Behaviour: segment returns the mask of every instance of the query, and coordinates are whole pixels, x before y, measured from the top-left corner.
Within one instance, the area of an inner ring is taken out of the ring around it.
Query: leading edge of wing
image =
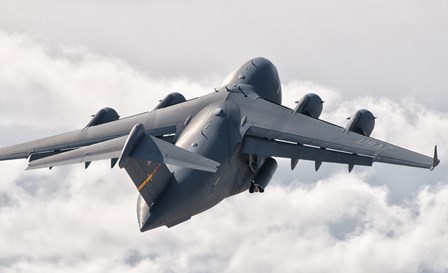
[[[295,113],[290,109],[259,98],[242,110],[242,115],[246,115],[246,124],[245,122],[246,135],[272,139],[276,139],[329,149],[372,157],[373,162],[378,162],[423,168],[432,169],[441,161],[437,158],[437,149],[434,158],[382,141],[351,132],[339,126],[317,119],[306,116],[299,113]]]
[[[135,158],[195,169],[211,172],[216,172],[220,164],[217,162],[200,155],[176,146],[172,144],[154,137],[145,133],[142,124],[136,124],[129,135],[110,140],[73,150],[31,161],[28,166],[27,170],[65,165],[114,158],[120,158],[118,162],[121,168],[125,167],[127,158]]]

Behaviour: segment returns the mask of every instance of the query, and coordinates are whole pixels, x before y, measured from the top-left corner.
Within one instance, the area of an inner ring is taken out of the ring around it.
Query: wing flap
[[[137,123],[128,136],[121,137],[73,150],[49,156],[29,162],[28,169],[44,168],[106,159],[115,158],[120,158],[118,162],[120,168],[126,167],[132,159],[140,159],[206,171],[211,172],[216,172],[220,164],[217,162],[154,137],[145,133],[143,125]]]
[[[370,157],[336,151],[329,150],[297,144],[288,143],[252,137],[246,137],[243,143],[242,153],[243,153],[287,158],[308,160],[320,162],[325,162],[338,163],[352,165],[372,166],[372,158]]]
[[[402,148],[392,144],[348,131],[341,127],[330,123],[303,115],[299,113],[295,113],[290,109],[261,99],[257,99],[244,110],[247,117],[245,128],[247,129],[246,135],[264,138],[281,140],[349,153],[371,157],[374,162],[381,162],[408,166],[432,169],[436,164],[433,158]]]
[[[98,125],[92,127],[88,127],[78,130],[36,140],[7,147],[0,148],[0,160],[8,160],[26,158],[35,153],[45,153],[59,151],[64,151],[89,146],[106,141],[127,136],[135,124],[139,123],[143,120],[147,128],[146,132],[151,135],[160,136],[176,133],[176,124],[185,120],[184,116],[181,121],[181,115],[170,115],[159,113],[165,110],[161,110],[149,113],[145,113]]]
[[[114,139],[95,144],[77,149],[49,156],[43,158],[30,161],[26,170],[59,166],[94,161],[114,158],[118,158],[120,156],[122,148],[126,140],[126,137],[120,137],[115,139]]]

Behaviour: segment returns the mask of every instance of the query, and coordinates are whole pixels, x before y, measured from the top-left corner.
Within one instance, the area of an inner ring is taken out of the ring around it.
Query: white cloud
[[[129,198],[134,197],[128,187],[118,186],[128,181],[107,181],[116,187],[94,185],[100,175],[107,179],[115,177],[99,166],[95,172],[76,174],[84,179],[69,179],[69,183],[79,183],[91,193],[73,191],[76,195],[65,197],[55,196],[45,203],[25,198],[20,207],[9,210],[2,210],[2,219],[1,234],[10,234],[2,238],[3,247],[0,256],[12,260],[11,271],[43,272],[64,269],[87,272],[119,272],[132,269],[137,271],[145,269],[158,272],[186,271],[193,272],[214,272],[218,271],[235,272],[270,272],[274,271],[293,272],[301,271],[316,272],[334,271],[346,272],[420,272],[424,268],[432,272],[442,272],[448,269],[447,258],[444,249],[448,241],[444,235],[448,230],[447,218],[442,216],[448,207],[448,188],[444,185],[426,188],[406,206],[389,205],[387,200],[388,192],[386,188],[369,186],[362,178],[353,175],[337,174],[326,180],[319,181],[314,185],[297,184],[294,188],[270,186],[264,195],[254,195],[244,194],[227,200],[213,209],[173,229],[163,228],[142,234],[138,233],[134,217],[129,208]],[[110,199],[104,199],[95,195],[93,189],[109,193]]]
[[[136,67],[154,74],[175,76],[183,74],[200,78],[211,73],[224,74],[233,68],[233,63],[238,63],[257,56],[265,56],[277,63],[284,81],[299,79],[316,82],[335,87],[350,96],[385,95],[398,99],[404,94],[410,94],[435,107],[444,110],[443,98],[448,86],[444,79],[448,70],[446,26],[448,22],[448,10],[443,0],[427,0],[424,5],[419,1],[398,0],[394,1],[370,1],[342,0],[337,2],[319,1],[278,1],[274,2],[246,1],[195,1],[186,3],[182,1],[124,1],[120,0],[94,1],[41,0],[37,1],[16,0],[12,1],[0,1],[0,29],[10,32],[23,32],[41,35],[58,44],[83,45],[104,55],[120,56]]]
[[[107,106],[115,107],[119,114],[128,115],[149,110],[170,91],[179,91],[189,97],[204,93],[213,88],[213,83],[207,82],[191,82],[187,77],[165,78],[153,78],[138,71],[129,66],[124,60],[113,57],[102,56],[94,54],[83,47],[52,47],[26,35],[0,32],[0,42],[2,46],[0,53],[0,62],[3,68],[0,72],[0,89],[2,93],[0,100],[0,124],[7,126],[28,126],[42,128],[60,126],[66,128],[71,128],[63,122],[69,120],[80,126],[88,122],[89,116],[101,108]]]
[[[127,175],[119,169],[110,170],[107,162],[95,163],[85,172],[82,165],[23,173],[24,162],[1,162],[2,181],[0,187],[0,271],[15,272],[49,272],[53,271],[76,272],[223,272],[295,272],[299,271],[316,272],[338,271],[343,272],[448,272],[448,258],[444,248],[447,244],[448,220],[444,216],[448,206],[448,187],[443,173],[444,163],[434,173],[391,167],[381,174],[382,166],[357,170],[351,174],[342,173],[339,167],[325,168],[317,174],[300,163],[295,172],[290,172],[283,163],[265,194],[251,195],[244,193],[223,202],[214,208],[172,229],[161,228],[142,234],[138,231],[135,212],[136,191]],[[0,69],[0,127],[10,143],[25,133],[13,129],[18,126],[31,130],[27,137],[33,138],[55,127],[61,130],[76,129],[88,122],[89,114],[104,106],[114,106],[120,113],[130,114],[152,108],[168,91],[183,91],[190,97],[205,93],[221,80],[214,79],[198,82],[185,77],[152,77],[137,70],[119,58],[98,55],[82,47],[56,47],[22,34],[0,33],[0,61],[7,69]],[[401,102],[384,97],[346,98],[340,95],[342,91],[315,83],[296,80],[284,84],[284,98],[288,105],[310,91],[318,93],[326,102],[323,117],[341,125],[347,116],[359,108],[369,108],[378,118],[374,136],[425,152],[431,144],[439,143],[441,157],[446,155],[447,136],[441,133],[448,124],[446,112],[428,109],[411,97]],[[404,185],[416,183],[421,185],[406,191],[405,201],[398,204],[390,202],[395,190],[375,180],[393,181]]]

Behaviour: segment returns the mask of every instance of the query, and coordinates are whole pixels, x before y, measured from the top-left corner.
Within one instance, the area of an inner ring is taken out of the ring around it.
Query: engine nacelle
[[[373,114],[369,111],[365,109],[361,109],[356,112],[350,119],[349,123],[347,124],[346,129],[353,132],[366,136],[370,136],[374,128],[375,124],[375,118]]]
[[[100,110],[95,114],[91,120],[86,126],[86,127],[90,127],[110,122],[115,121],[119,119],[119,115],[118,114],[114,109],[107,107]]]
[[[301,98],[297,104],[293,112],[297,112],[314,118],[319,118],[322,112],[323,108],[323,102],[321,98],[316,94],[312,93],[308,93]]]
[[[154,108],[156,109],[160,109],[164,108],[177,104],[181,103],[186,101],[185,97],[182,94],[175,92],[168,94],[164,99],[159,102],[159,104]]]
[[[260,168],[255,177],[253,181],[255,185],[256,184],[260,186],[264,189],[269,183],[272,178],[272,177],[276,170],[278,165],[275,159],[268,157],[265,161]]]

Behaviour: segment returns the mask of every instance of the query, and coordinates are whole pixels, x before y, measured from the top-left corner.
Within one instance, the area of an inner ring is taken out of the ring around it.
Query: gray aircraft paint
[[[29,169],[85,162],[87,168],[92,160],[111,159],[112,167],[116,163],[126,170],[140,192],[137,208],[140,230],[144,231],[165,225],[170,227],[186,220],[214,206],[227,197],[248,190],[263,190],[262,186],[254,188],[253,180],[262,171],[268,175],[261,175],[269,180],[276,167],[276,163],[262,164],[272,156],[290,158],[293,169],[299,159],[316,161],[316,171],[325,162],[348,164],[350,172],[355,165],[371,166],[375,162],[379,162],[432,169],[439,163],[436,149],[433,158],[410,151],[391,144],[356,133],[339,126],[311,117],[281,105],[281,86],[277,70],[271,62],[263,58],[255,58],[239,67],[225,79],[221,87],[211,94],[186,101],[180,94],[171,94],[152,111],[120,119],[113,109],[100,110],[87,127],[80,130],[0,149],[0,160],[29,158]],[[271,170],[263,170],[263,166],[271,166]],[[263,187],[270,181],[263,181]]]

